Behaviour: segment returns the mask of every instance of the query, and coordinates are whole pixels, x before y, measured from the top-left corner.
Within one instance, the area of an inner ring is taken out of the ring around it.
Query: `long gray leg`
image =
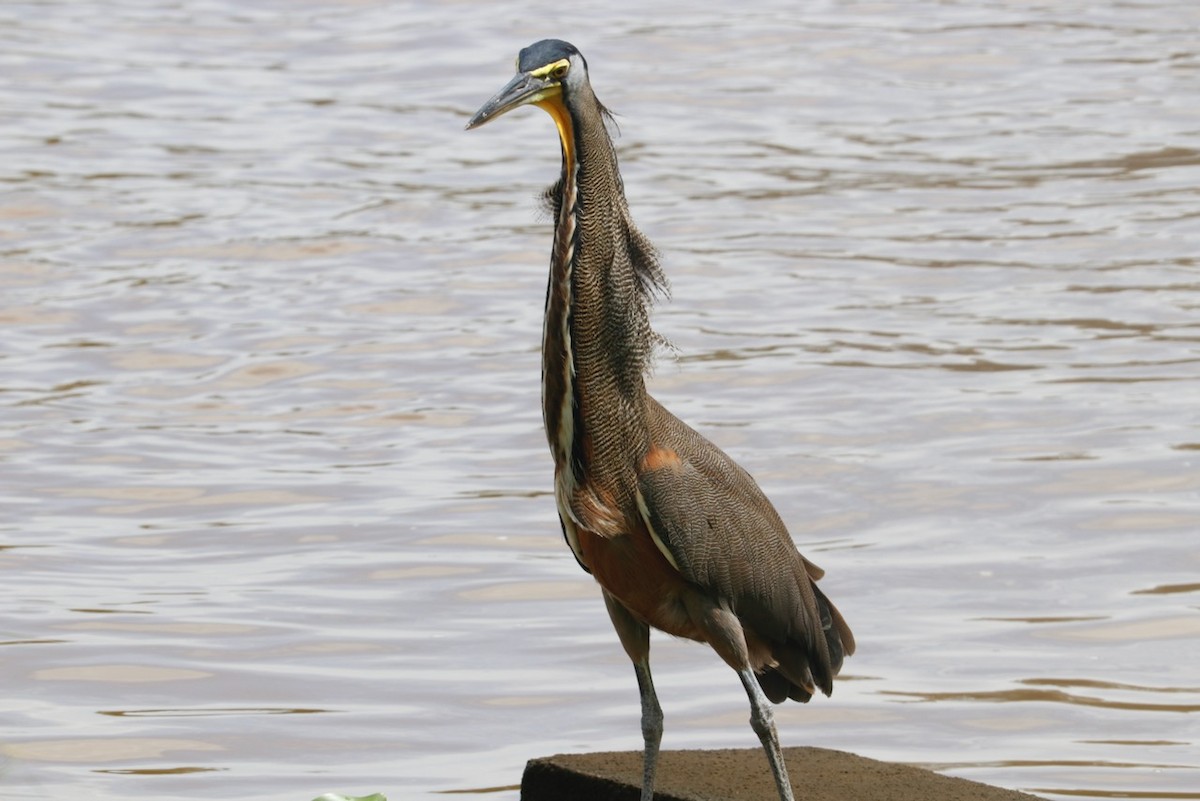
[[[749,697],[751,708],[750,724],[760,740],[766,753],[779,793],[781,801],[795,801],[773,719],[773,713],[768,700],[763,693],[751,668],[738,669],[738,673]]]
[[[703,627],[709,637],[708,642],[727,664],[737,671],[749,698],[751,709],[750,724],[763,745],[782,801],[795,801],[774,724],[772,709],[750,666],[745,634],[740,622],[730,609],[703,595],[694,594],[683,597],[691,619]]]
[[[644,756],[641,801],[652,801],[657,761],[663,730],[663,714],[654,689],[649,666],[649,661],[646,659],[639,663],[635,662],[634,667],[638,682],[641,699],[641,725],[644,742]]]
[[[605,590],[604,598],[613,624],[623,645],[633,664],[638,683],[641,702],[641,725],[644,742],[643,778],[640,801],[652,801],[657,762],[663,729],[663,715],[653,685],[649,663],[649,627],[635,617],[616,599]]]

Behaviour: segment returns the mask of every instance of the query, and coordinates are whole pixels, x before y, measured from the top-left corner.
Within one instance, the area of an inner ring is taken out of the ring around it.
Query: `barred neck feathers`
[[[582,480],[585,466],[591,474],[627,472],[619,454],[638,452],[638,440],[645,440],[645,374],[653,353],[655,338],[650,325],[648,308],[656,293],[666,294],[666,283],[649,240],[638,231],[629,214],[618,169],[616,153],[606,127],[607,110],[599,103],[586,80],[569,88],[564,107],[570,118],[558,123],[563,139],[563,175],[545,195],[556,219],[543,348],[544,409],[548,438],[559,464],[569,463],[576,480]]]

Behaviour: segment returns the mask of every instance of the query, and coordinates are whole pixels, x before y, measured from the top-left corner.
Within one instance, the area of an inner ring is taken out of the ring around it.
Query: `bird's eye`
[[[553,69],[550,74],[553,79],[560,80],[567,74],[569,68],[567,64],[562,64]]]

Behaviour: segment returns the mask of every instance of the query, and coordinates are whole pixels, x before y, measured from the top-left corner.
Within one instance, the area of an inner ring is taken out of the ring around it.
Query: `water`
[[[578,570],[557,531],[537,396],[541,307],[550,230],[532,200],[559,168],[553,127],[534,109],[465,135],[466,117],[508,79],[517,49],[548,34],[573,40],[588,56],[598,96],[620,113],[622,166],[636,219],[662,250],[675,295],[654,320],[678,350],[659,359],[654,394],[740,459],[771,495],[861,642],[833,698],[776,709],[784,743],[839,747],[1052,797],[1200,798],[1196,716],[1200,709],[1200,102],[1200,6],[1166,3],[761,4],[736,10],[578,4],[144,2],[8,3],[0,8],[0,487],[1,794],[4,798],[307,799],[327,791],[513,799],[525,759],[560,751],[639,748],[635,681],[589,578]],[[712,653],[662,638],[653,647],[668,747],[755,746],[740,685]]]

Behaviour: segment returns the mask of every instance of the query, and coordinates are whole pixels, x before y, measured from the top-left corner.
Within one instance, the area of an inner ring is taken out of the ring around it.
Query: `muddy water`
[[[1054,798],[1200,798],[1200,264],[1200,7],[1186,4],[762,3],[734,11],[599,4],[148,2],[6,3],[0,9],[0,564],[1,796],[6,799],[307,799],[326,791],[514,799],[524,759],[558,751],[638,748],[636,685],[591,584],[559,539],[538,405],[538,348],[549,231],[531,199],[558,171],[553,128],[533,109],[464,135],[465,118],[508,78],[516,49],[547,34],[573,39],[589,57],[598,95],[620,113],[622,165],[635,215],[662,250],[675,294],[654,319],[677,349],[658,361],[655,395],[730,451],[761,480],[861,642],[833,698],[777,709],[784,744],[818,744],[913,763]],[[654,652],[670,747],[754,746],[738,681],[705,649],[660,639]]]

